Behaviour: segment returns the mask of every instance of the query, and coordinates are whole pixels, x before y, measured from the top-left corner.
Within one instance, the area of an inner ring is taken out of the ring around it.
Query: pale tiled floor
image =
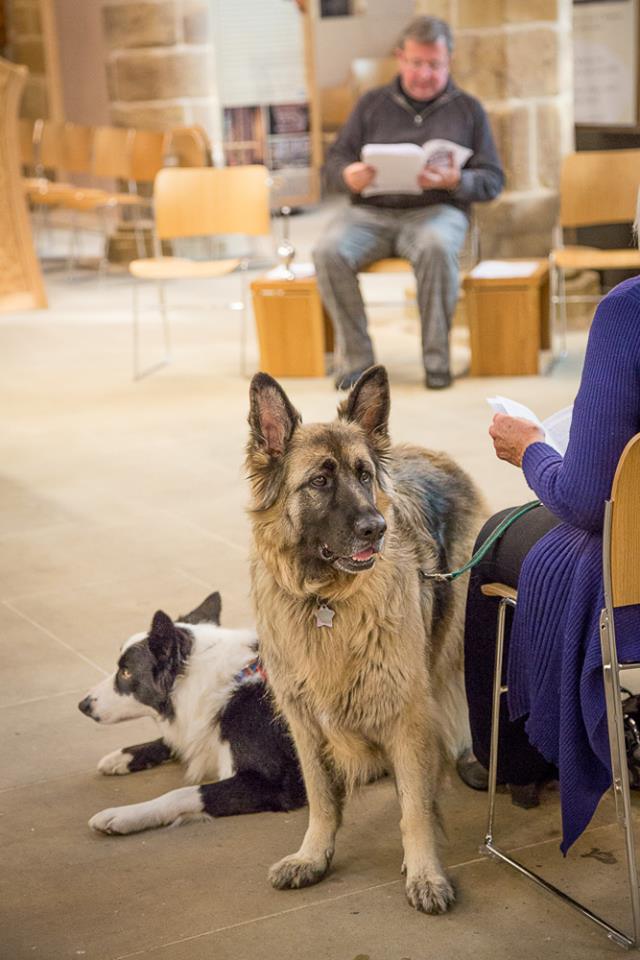
[[[130,285],[122,275],[99,280],[84,272],[71,282],[61,272],[47,274],[50,311],[0,317],[2,452],[0,515],[0,642],[2,646],[0,802],[2,809],[2,955],[6,960],[84,958],[103,960],[136,956],[166,960],[270,958],[281,960],[424,960],[437,957],[588,960],[617,955],[619,950],[579,917],[477,853],[483,835],[485,798],[453,782],[444,803],[449,840],[446,856],[459,890],[458,904],[446,917],[430,918],[412,913],[403,896],[397,804],[389,781],[365,789],[348,807],[333,869],[324,884],[301,892],[276,892],[265,882],[268,864],[298,846],[307,813],[257,815],[120,838],[97,837],[87,829],[87,818],[105,806],[145,799],[182,783],[179,768],[171,766],[125,778],[101,778],[95,764],[109,750],[153,735],[145,721],[105,729],[89,722],[75,709],[79,698],[114,664],[119,644],[131,632],[144,628],[158,606],[176,615],[196,605],[213,587],[222,591],[224,623],[239,627],[252,621],[248,596],[246,490],[243,469],[248,382],[238,375],[238,315],[221,309],[226,298],[237,298],[237,277],[208,288],[173,291],[174,363],[138,384],[131,381]],[[397,306],[372,309],[372,324],[380,358],[388,364],[393,389],[393,436],[445,449],[475,476],[493,509],[532,497],[518,472],[494,459],[486,431],[490,415],[484,398],[495,391],[530,402],[544,416],[571,400],[577,385],[585,336],[572,334],[569,357],[548,378],[460,379],[450,391],[433,393],[423,390],[415,324]],[[606,802],[592,827],[565,861],[558,851],[557,796],[548,790],[540,810],[515,810],[505,794],[498,799],[504,843],[624,924],[621,849]],[[287,381],[291,397],[307,419],[332,417],[337,398],[328,379]],[[303,260],[327,213],[319,210],[292,221],[293,238]],[[453,356],[458,367],[465,365],[464,338],[457,334]],[[368,291],[389,300],[388,281],[375,280]],[[153,357],[155,326],[148,322],[146,348]]]

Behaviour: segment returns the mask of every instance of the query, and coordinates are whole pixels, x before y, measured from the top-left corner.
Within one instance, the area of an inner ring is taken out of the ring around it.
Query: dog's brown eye
[[[322,487],[326,486],[327,482],[327,478],[323,475],[319,475],[311,479],[311,485],[318,487]]]
[[[361,483],[365,484],[369,484],[372,480],[372,476],[370,472],[363,470],[360,474],[360,479]]]
[[[121,668],[120,671],[121,678],[125,680],[130,680],[132,676],[131,672],[125,668]]]

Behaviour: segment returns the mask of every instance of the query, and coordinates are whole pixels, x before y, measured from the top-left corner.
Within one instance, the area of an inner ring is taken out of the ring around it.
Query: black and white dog
[[[161,610],[154,615],[149,633],[134,634],[122,647],[116,673],[96,685],[79,704],[80,711],[98,722],[110,724],[146,716],[155,718],[161,735],[154,741],[117,750],[103,757],[97,768],[105,775],[126,774],[152,767],[174,758],[186,763],[186,780],[195,785],[173,790],[150,801],[106,809],[92,817],[88,826],[103,833],[122,834],[199,819],[265,811],[283,811],[299,808],[306,803],[305,790],[295,750],[286,723],[274,713],[265,680],[257,655],[257,638],[253,632],[220,628],[220,594],[212,593],[196,610],[175,622]]]

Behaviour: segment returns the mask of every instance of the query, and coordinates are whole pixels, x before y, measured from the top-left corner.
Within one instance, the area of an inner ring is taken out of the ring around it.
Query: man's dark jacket
[[[471,202],[491,200],[499,194],[504,182],[504,176],[486,114],[478,100],[456,87],[451,78],[442,93],[424,104],[419,104],[404,97],[398,77],[392,83],[369,91],[361,97],[330,150],[323,170],[329,188],[343,191],[347,189],[342,178],[342,171],[347,165],[360,160],[363,146],[369,143],[413,143],[421,145],[432,139],[447,139],[472,149],[473,154],[462,169],[460,183],[454,191],[426,190],[421,194],[378,195],[367,198],[357,194],[351,194],[352,203],[384,208],[416,208],[441,203],[452,204],[468,214]]]

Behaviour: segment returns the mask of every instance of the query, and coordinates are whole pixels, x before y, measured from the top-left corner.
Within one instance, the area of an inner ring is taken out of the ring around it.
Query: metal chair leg
[[[134,279],[132,291],[133,347],[133,380],[139,380],[155,372],[170,363],[171,357],[170,329],[163,282],[158,283],[158,298],[164,337],[165,355],[162,360],[144,369],[141,368],[140,361],[141,352],[140,345],[140,317],[138,281]]]
[[[543,889],[550,893],[605,931],[610,940],[627,949],[636,946],[638,942],[638,919],[640,915],[638,896],[638,883],[632,834],[630,806],[625,808],[625,833],[627,844],[627,857],[632,903],[634,930],[633,939],[611,925],[573,898],[510,856],[496,845],[493,838],[497,776],[500,697],[508,688],[502,684],[502,669],[504,654],[504,642],[507,606],[516,607],[516,601],[504,596],[500,601],[496,638],[496,651],[492,714],[491,745],[489,772],[489,806],[487,828],[484,844],[480,848],[481,852],[508,865]],[[620,710],[620,721],[617,736],[618,756],[626,757],[624,750],[624,734]],[[623,780],[627,772],[626,759],[622,759]],[[625,799],[629,804],[628,775]]]
[[[640,894],[637,863],[633,827],[633,818],[626,750],[620,682],[620,667],[618,662],[613,620],[606,608],[601,611],[600,622],[600,633],[608,730],[612,767],[612,782],[618,822],[623,830],[625,839],[625,849],[631,907],[633,922],[633,945],[640,943]]]

